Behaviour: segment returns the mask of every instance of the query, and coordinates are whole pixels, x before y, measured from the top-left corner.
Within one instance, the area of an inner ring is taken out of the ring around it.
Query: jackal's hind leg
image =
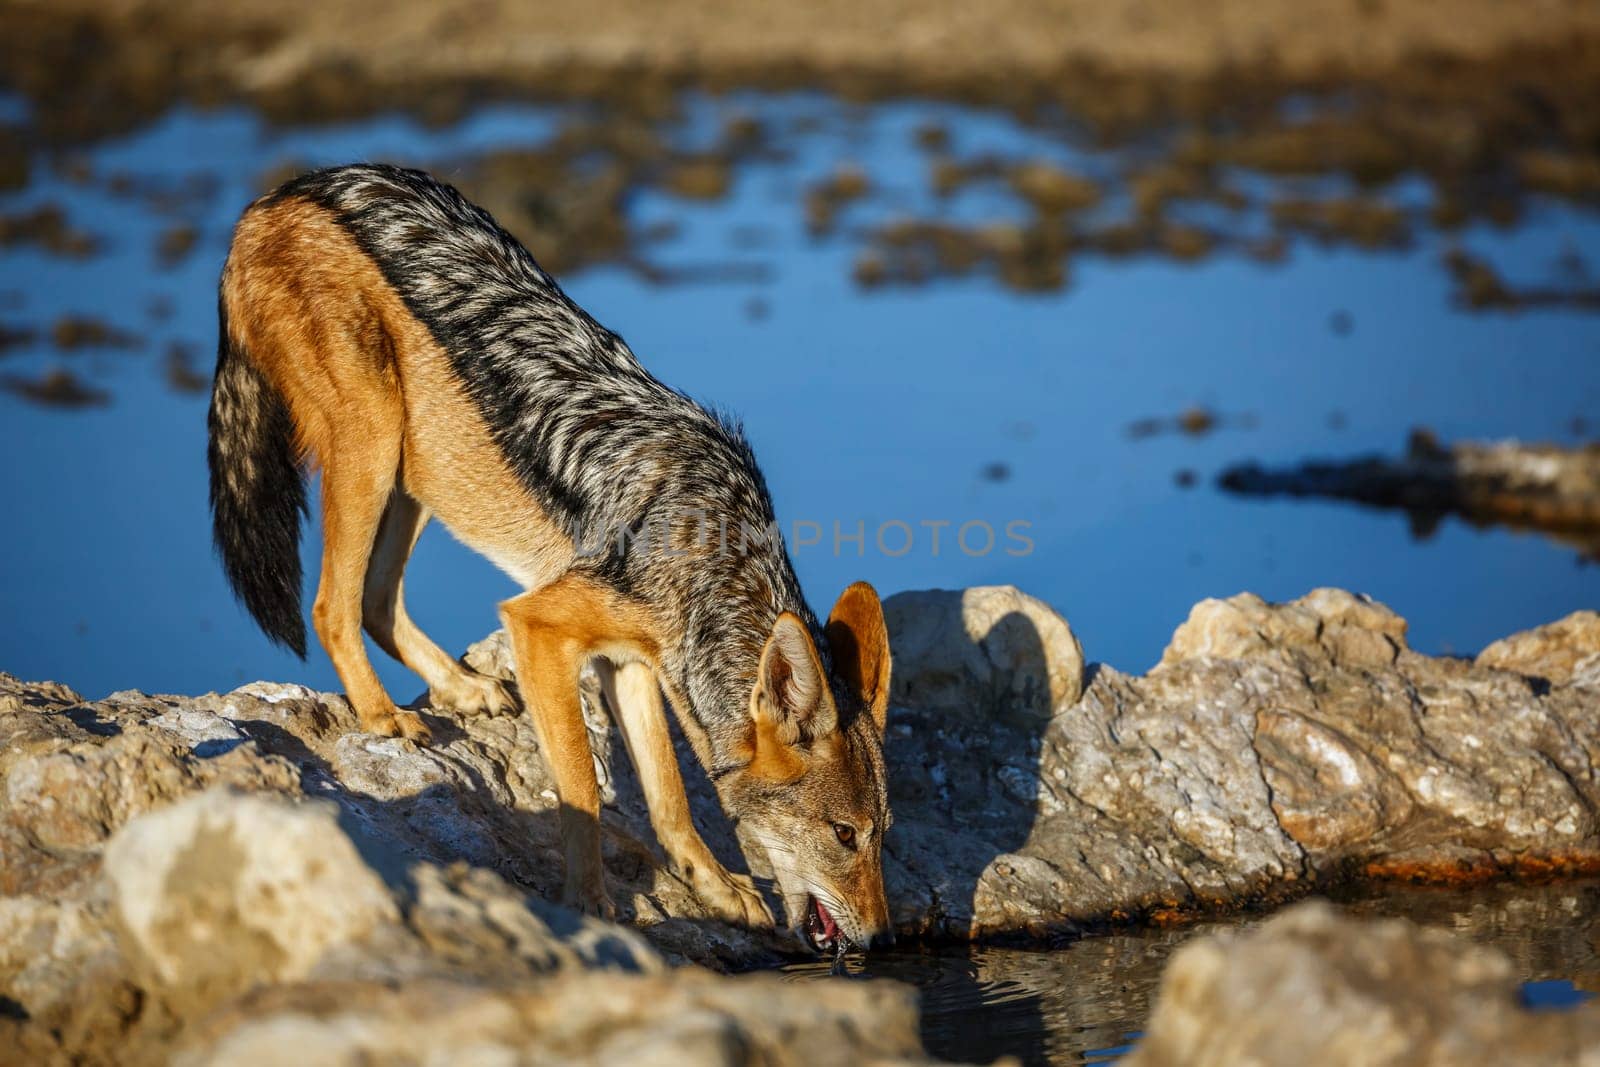
[[[366,575],[363,600],[363,626],[379,646],[426,681],[431,705],[460,712],[501,714],[515,707],[509,693],[498,681],[467,669],[437,646],[408,616],[403,597],[403,571],[418,539],[430,518],[428,511],[401,487],[394,487],[383,514]]]
[[[747,926],[772,927],[773,917],[749,876],[732,874],[713,855],[693,823],[686,792],[669,732],[662,695],[654,670],[643,661],[614,665],[601,660],[597,665],[603,694],[617,721],[639,776],[655,833],[672,864],[691,885],[702,902],[721,919]]]
[[[387,736],[403,736],[423,745],[431,738],[429,729],[415,713],[397,709],[371,666],[361,634],[363,590],[370,556],[399,461],[398,436],[390,447],[364,440],[359,448],[329,449],[323,462],[322,487],[324,540],[321,576],[312,615],[315,627],[365,731]]]

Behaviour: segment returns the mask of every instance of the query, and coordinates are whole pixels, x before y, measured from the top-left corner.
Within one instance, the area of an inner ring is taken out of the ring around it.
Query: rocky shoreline
[[[841,1028],[871,1012],[882,1045],[849,1045],[852,1057],[917,1055],[914,1004],[882,983],[783,993],[789,1024],[743,1013],[773,996],[758,975],[725,986],[704,970],[740,971],[772,964],[796,947],[782,936],[734,929],[709,919],[685,882],[660,863],[637,784],[592,693],[588,713],[605,795],[605,859],[623,925],[580,920],[549,904],[561,878],[553,794],[525,717],[468,718],[427,710],[435,747],[359,734],[343,697],[269,682],[194,698],[123,693],[89,702],[62,685],[0,679],[0,1029],[48,1060],[196,1049],[190,1062],[222,1062],[278,1013],[299,1020],[332,982],[370,1028],[429,1011],[442,1032],[486,1012],[532,1040],[578,1033],[580,1012],[554,1017],[541,1007],[551,973],[604,971],[642,1005],[675,998],[739,1048],[780,1048],[768,1025]],[[897,595],[886,606],[897,663],[887,749],[896,822],[884,855],[890,904],[901,934],[937,939],[1052,938],[1111,924],[1247,908],[1355,877],[1451,881],[1600,871],[1600,615],[1588,611],[1493,644],[1474,660],[1425,657],[1407,648],[1405,622],[1380,604],[1332,589],[1274,606],[1248,595],[1199,603],[1151,672],[1139,677],[1085,661],[1076,635],[1050,607],[1008,586]],[[713,849],[738,868],[741,850],[690,755],[683,752],[692,801]],[[509,675],[498,634],[468,652],[475,667]],[[618,1041],[650,1031],[658,1015],[639,1007],[631,1029],[591,1020]],[[681,989],[658,976],[672,964],[700,964]],[[752,845],[748,868],[761,880],[766,861]]]

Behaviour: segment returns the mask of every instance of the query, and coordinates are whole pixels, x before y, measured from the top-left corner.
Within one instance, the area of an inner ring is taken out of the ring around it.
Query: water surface
[[[974,181],[945,197],[933,190],[926,129],[941,128],[957,158],[1041,159],[1092,177],[1112,193],[1093,211],[1108,217],[1127,208],[1119,182],[1134,149],[1098,146],[1066,125],[1030,126],[1006,115],[918,101],[861,108],[806,94],[688,99],[661,136],[686,159],[725,137],[732,116],[769,132],[724,172],[678,168],[616,196],[627,239],[614,248],[597,225],[560,244],[564,285],[667,382],[743,416],[786,524],[820,540],[792,548],[803,583],[821,610],[848,581],[867,577],[883,591],[1010,581],[1051,602],[1073,622],[1091,659],[1144,670],[1197,599],[1248,590],[1280,600],[1329,584],[1372,594],[1410,619],[1416,648],[1470,653],[1494,638],[1600,602],[1600,571],[1542,537],[1448,523],[1419,541],[1403,518],[1330,503],[1243,500],[1216,492],[1209,480],[1230,463],[1398,450],[1415,424],[1453,438],[1577,439],[1600,404],[1600,317],[1573,307],[1483,312],[1462,307],[1441,255],[1459,245],[1527,285],[1578,269],[1600,245],[1595,213],[1563,201],[1528,199],[1513,227],[1471,220],[1447,237],[1419,225],[1394,249],[1291,239],[1281,260],[1264,262],[1238,250],[1262,232],[1266,198],[1348,185],[1331,177],[1272,181],[1249,171],[1223,173],[1245,206],[1189,205],[1180,215],[1236,242],[1197,257],[1071,255],[1060,288],[985,272],[929,274],[920,284],[860,284],[861,261],[893,219],[992,226],[1028,216],[1004,181]],[[82,149],[35,155],[26,187],[0,196],[8,216],[54,205],[97,250],[77,257],[24,242],[0,249],[0,324],[36,335],[0,349],[0,448],[9,459],[0,472],[0,670],[68,682],[93,697],[125,687],[198,693],[264,677],[338,687],[320,650],[304,665],[269,644],[233,602],[211,552],[205,501],[205,386],[215,342],[215,284],[232,223],[244,204],[294,167],[370,159],[419,163],[466,182],[491,159],[529,176],[498,199],[536,224],[545,212],[537,153],[574,120],[568,111],[500,105],[444,127],[396,116],[316,128],[277,128],[248,113],[177,110],[153,125]],[[406,577],[413,613],[444,647],[458,650],[496,626],[494,603],[514,591],[504,576],[432,528]],[[825,227],[808,226],[807,194],[845,169],[869,176],[867,194],[841,203]],[[62,348],[52,335],[69,315],[101,320],[132,343]],[[585,157],[559,176],[568,195],[604,190],[617,163]],[[41,406],[25,394],[62,371],[87,393],[81,407]],[[1425,214],[1427,186],[1405,174],[1365,191]],[[1216,416],[1207,433],[1138,432],[1197,408]],[[968,553],[951,536],[969,521],[998,531],[993,549]],[[897,519],[916,536],[903,556],[880,550],[874,533]],[[420,685],[379,653],[374,663],[403,700]],[[1023,522],[1032,551],[1008,555],[1004,526]],[[309,604],[318,548],[314,522],[306,535]],[[929,523],[950,522],[935,554]]]
[[[924,1044],[932,1054],[961,1062],[989,1062],[1001,1055],[1015,1055],[1026,1064],[1074,1064],[1112,1062],[1136,1043],[1154,1002],[1162,971],[1174,950],[1193,938],[1221,930],[1258,925],[1266,916],[1255,915],[1232,920],[1091,936],[1052,951],[991,947],[923,953],[903,952],[872,958],[852,969],[856,978],[893,978],[918,988]],[[1382,887],[1339,894],[1335,903],[1350,913],[1369,918],[1407,918],[1508,953],[1522,981],[1524,1003],[1540,1010],[1566,1010],[1590,998],[1600,987],[1600,882],[1578,882],[1543,886],[1511,885],[1462,889]],[[802,964],[785,972],[794,981],[825,980],[827,964]]]

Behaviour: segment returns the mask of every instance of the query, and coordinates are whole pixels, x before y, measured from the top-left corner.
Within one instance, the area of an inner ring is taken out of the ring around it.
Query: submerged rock
[[[624,926],[584,920],[551,905],[563,878],[554,791],[526,716],[464,717],[426,707],[434,748],[363,734],[343,697],[268,682],[195,698],[122,693],[91,703],[63,686],[0,677],[0,1024],[41,1054],[84,1054],[127,1041],[165,1049],[225,1017],[256,1021],[206,1032],[193,1063],[230,1058],[273,1011],[307,1036],[383,1058],[390,1019],[442,1036],[482,1015],[496,1034],[589,1032],[520,992],[543,975],[620,967],[635,975],[690,961],[723,970],[775,962],[793,941],[718,923],[659,857],[637,781],[592,686],[585,707],[603,792],[603,856]],[[1410,651],[1404,620],[1379,603],[1332,589],[1277,606],[1247,594],[1197,605],[1153,670],[1140,677],[1084,661],[1076,635],[1048,605],[1008,587],[902,594],[885,604],[896,664],[886,747],[895,823],[885,842],[885,881],[899,931],[934,937],[1049,936],[1103,923],[1244,906],[1350,876],[1450,880],[1599,869],[1600,642],[1592,612],[1495,643],[1473,662]],[[704,1048],[766,1047],[712,977],[670,995],[647,983],[617,1000]],[[758,845],[737,839],[694,757],[679,745],[693,810],[714,852],[763,881],[771,870]],[[853,1017],[857,1001],[797,1001],[766,986],[756,998],[807,1032]],[[510,677],[504,637],[494,634],[465,657],[479,671]],[[306,1015],[328,981],[349,1016]],[[449,986],[412,1011],[404,990]],[[649,1006],[671,1001],[698,1020],[690,1025]],[[416,1049],[443,1048],[444,1037],[416,1035]],[[632,1039],[601,1024],[606,1047]]]
[[[1454,514],[1475,525],[1498,524],[1537,531],[1578,548],[1587,557],[1600,559],[1600,444],[1572,447],[1514,442],[1477,443],[1463,442],[1445,447],[1424,429],[1412,432],[1406,454],[1400,457],[1367,456],[1345,461],[1311,461],[1287,469],[1265,469],[1252,462],[1231,467],[1219,475],[1218,484],[1226,491],[1253,496],[1323,497],[1407,512],[1417,537],[1430,537],[1443,517]]]
[[[1367,922],[1341,916],[1325,903],[1308,901],[1246,934],[1209,936],[1179,949],[1165,972],[1154,1012],[1144,1036],[1126,1063],[1131,1067],[1243,1067],[1301,1063],[1469,1067],[1519,1063],[1556,1065],[1590,1063],[1600,1054],[1600,1007],[1591,1004],[1566,1012],[1532,1012],[1521,1002],[1515,969],[1504,953],[1402,920]]]

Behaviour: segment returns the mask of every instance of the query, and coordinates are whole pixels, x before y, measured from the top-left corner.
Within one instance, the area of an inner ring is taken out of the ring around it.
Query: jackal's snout
[[[790,904],[790,914],[799,916],[792,924],[795,932],[809,949],[822,955],[850,949],[871,950],[894,944],[894,934],[880,886],[875,895],[853,900],[837,891],[821,890],[797,894],[804,904]],[[792,879],[796,876],[792,870],[780,873],[780,885],[786,875]]]

